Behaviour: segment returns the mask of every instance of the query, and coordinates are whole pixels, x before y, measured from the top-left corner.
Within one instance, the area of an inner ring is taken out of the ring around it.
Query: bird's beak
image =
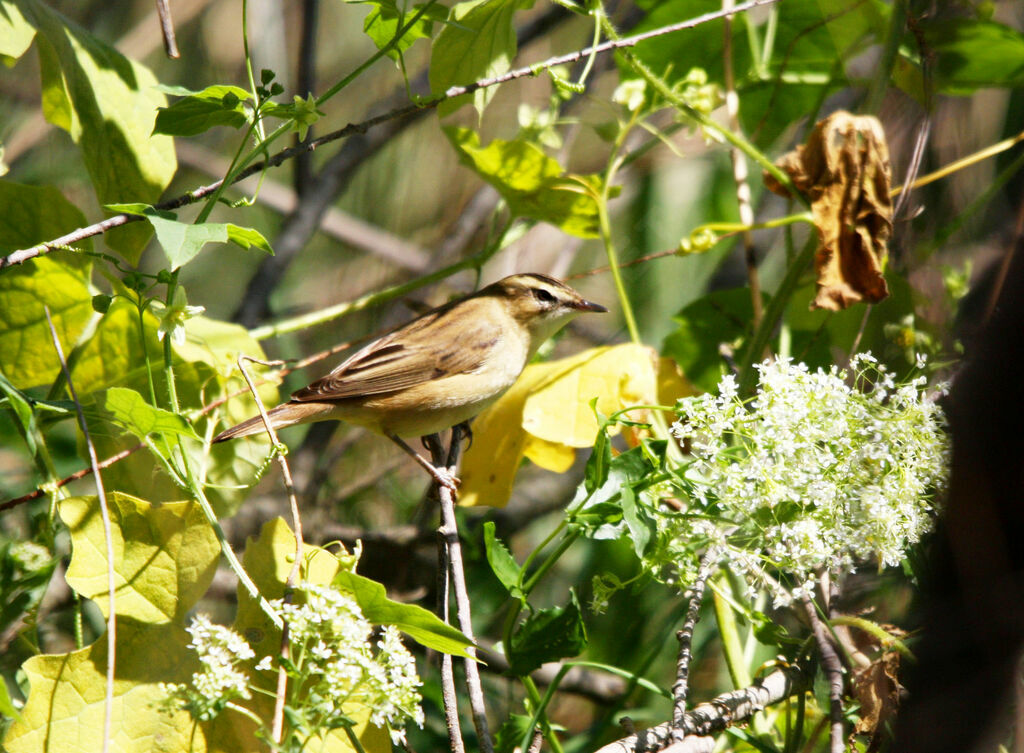
[[[605,306],[592,302],[586,300],[580,299],[573,304],[573,308],[574,308],[580,311],[591,312],[608,312],[608,310]]]

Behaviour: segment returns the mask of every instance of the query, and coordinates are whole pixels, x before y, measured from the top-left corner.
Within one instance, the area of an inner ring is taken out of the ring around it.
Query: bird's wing
[[[388,393],[447,376],[474,371],[482,365],[487,355],[501,335],[501,328],[482,317],[473,317],[474,325],[471,338],[457,336],[452,327],[465,327],[465,317],[449,317],[445,310],[429,313],[372,343],[352,356],[327,375],[293,394],[294,401],[310,401],[329,400]]]

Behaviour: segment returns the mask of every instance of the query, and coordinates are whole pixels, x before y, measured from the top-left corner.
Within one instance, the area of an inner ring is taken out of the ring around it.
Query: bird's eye
[[[554,303],[556,299],[555,299],[554,295],[547,290],[542,288],[536,288],[532,291],[535,298],[540,302],[549,305]]]

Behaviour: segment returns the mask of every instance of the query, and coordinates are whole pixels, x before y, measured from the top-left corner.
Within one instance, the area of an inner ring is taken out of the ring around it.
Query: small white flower
[[[619,84],[612,95],[612,101],[625,106],[628,111],[634,112],[640,109],[644,102],[646,89],[646,83],[643,79],[637,78],[635,79],[628,79]]]
[[[162,341],[165,336],[170,336],[172,343],[179,345],[184,344],[186,335],[185,328],[185,321],[204,312],[206,307],[188,305],[186,293],[183,287],[179,285],[175,289],[171,307],[166,306],[163,302],[155,301],[151,304],[155,315],[159,317],[158,339]]]

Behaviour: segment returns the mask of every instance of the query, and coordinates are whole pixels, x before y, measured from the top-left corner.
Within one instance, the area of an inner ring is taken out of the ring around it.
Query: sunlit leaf
[[[117,624],[116,671],[112,712],[114,739],[111,749],[124,753],[176,753],[182,751],[204,753],[207,749],[205,737],[197,733],[188,712],[162,713],[157,706],[167,696],[162,683],[187,682],[198,666],[194,653],[187,648],[189,636],[181,626],[171,623],[151,624],[118,617]],[[103,749],[107,644],[104,636],[91,645],[71,653],[33,656],[24,663],[23,670],[30,684],[30,693],[22,714],[24,721],[15,721],[2,742],[7,753],[34,753],[59,750],[63,753],[94,753]]]
[[[168,502],[158,505],[118,492],[107,494],[114,553],[115,601],[117,615],[144,623],[181,622],[212,582],[220,552],[219,543],[197,502]],[[60,513],[72,537],[72,558],[66,576],[69,585],[82,595],[95,601],[106,616],[109,604],[108,573],[104,527],[97,496],[69,498],[60,504]]]
[[[448,23],[433,42],[429,74],[431,92],[436,95],[444,94],[451,86],[465,85],[507,72],[516,54],[517,45],[513,19],[516,10],[531,8],[534,0],[468,0],[454,6]],[[443,117],[454,112],[471,99],[480,115],[496,93],[495,87],[489,87],[443,102],[438,108],[439,115]]]
[[[60,368],[43,309],[47,306],[66,355],[92,317],[91,259],[83,254],[66,251],[55,251],[4,270],[0,277],[0,363],[6,375],[17,388],[27,388],[53,382]],[[0,180],[0,254],[6,254],[62,235],[85,224],[85,217],[53,187],[34,187]],[[91,241],[80,242],[81,249],[92,250]]]
[[[183,417],[169,411],[152,406],[135,390],[119,387],[112,387],[107,391],[104,407],[118,425],[140,438],[157,433],[169,433],[199,439],[192,428]]]
[[[648,348],[634,344],[590,349],[567,359],[528,366],[514,386],[474,421],[474,442],[465,455],[460,472],[460,503],[467,505],[503,506],[508,501],[516,471],[524,455],[541,464],[554,457],[549,445],[559,445],[566,451],[593,445],[598,432],[598,423],[590,404],[595,397],[600,413],[609,415],[629,406],[657,403],[657,383],[653,355]],[[536,456],[527,454],[538,447],[542,449]]]
[[[36,0],[17,0],[17,6],[26,19],[38,31],[36,43],[40,58],[43,113],[51,123],[67,131],[79,147],[99,202],[104,204],[127,200],[154,202],[169,183],[178,167],[171,137],[152,134],[157,108],[166,104],[165,97],[155,89],[156,79],[148,68],[125,57],[112,47]],[[149,227],[138,222],[108,231],[104,240],[134,264],[151,234]]]
[[[566,174],[557,160],[547,156],[534,142],[524,139],[508,140],[494,139],[485,147],[480,146],[479,135],[471,129],[450,127],[444,130],[460,155],[461,162],[476,172],[502,195],[514,215],[551,223],[567,233],[580,237],[595,237],[599,235],[597,200],[601,187],[600,177]]]

